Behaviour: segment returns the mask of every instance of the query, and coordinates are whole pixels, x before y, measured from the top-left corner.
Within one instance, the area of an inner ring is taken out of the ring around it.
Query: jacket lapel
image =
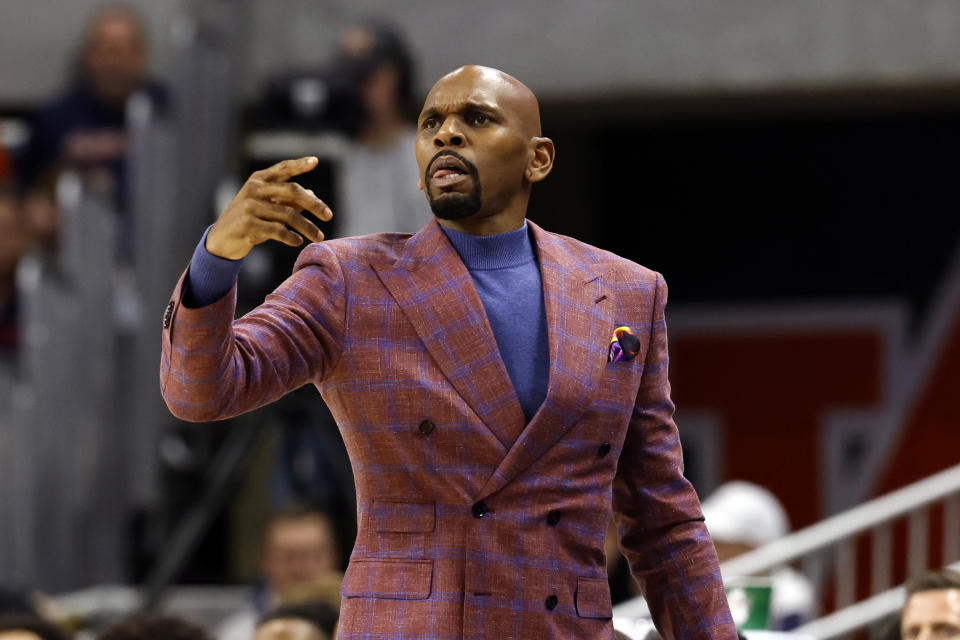
[[[508,375],[479,296],[469,273],[437,222],[433,220],[408,240],[402,256],[392,265],[372,264],[380,278],[409,320],[435,362],[456,390],[496,437],[505,451],[512,445],[524,427],[525,419],[514,389]]]
[[[546,399],[485,485],[478,498],[489,496],[506,485],[554,445],[585,411],[594,395],[596,386],[605,366],[611,321],[598,305],[604,298],[601,275],[574,255],[553,236],[528,220],[528,224],[532,227],[539,255],[547,319],[550,356],[550,373]]]

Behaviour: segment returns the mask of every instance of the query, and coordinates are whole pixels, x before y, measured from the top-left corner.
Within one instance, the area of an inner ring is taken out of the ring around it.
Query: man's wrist
[[[232,260],[218,256],[209,251],[206,246],[210,228],[208,228],[195,250],[191,262],[188,277],[187,295],[184,301],[187,306],[195,308],[206,306],[220,299],[231,290],[238,276],[243,260]]]

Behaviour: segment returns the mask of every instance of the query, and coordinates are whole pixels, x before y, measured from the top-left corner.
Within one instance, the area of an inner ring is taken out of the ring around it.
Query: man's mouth
[[[462,160],[452,155],[443,155],[435,160],[431,169],[431,178],[432,182],[441,187],[451,186],[464,181],[471,177],[471,174]]]
[[[436,179],[451,175],[466,175],[466,172],[460,169],[456,168],[440,168],[435,170],[433,174],[433,178]]]

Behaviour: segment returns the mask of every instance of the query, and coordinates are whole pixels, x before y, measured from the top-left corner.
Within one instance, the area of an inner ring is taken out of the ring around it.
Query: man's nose
[[[437,148],[441,148],[449,146],[457,147],[461,147],[467,142],[456,118],[452,117],[447,117],[435,136],[434,143]]]

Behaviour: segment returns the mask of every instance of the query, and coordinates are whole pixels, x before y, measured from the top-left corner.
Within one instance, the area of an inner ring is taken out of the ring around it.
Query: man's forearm
[[[666,638],[675,640],[686,639],[735,640],[736,632],[728,607],[724,588],[715,551],[702,520],[695,519],[659,529],[641,532],[637,531],[624,537],[624,543],[631,549],[643,549],[642,553],[626,552],[633,574],[640,584],[654,620]]]
[[[169,303],[164,319],[161,388],[165,401],[173,414],[188,421],[208,421],[231,417],[273,401],[293,389],[326,376],[339,357],[345,329],[345,310],[344,287],[338,259],[326,244],[313,244],[301,253],[293,274],[257,308],[234,323],[235,287],[215,301],[202,307],[192,308],[183,302],[190,274],[184,274]]]

